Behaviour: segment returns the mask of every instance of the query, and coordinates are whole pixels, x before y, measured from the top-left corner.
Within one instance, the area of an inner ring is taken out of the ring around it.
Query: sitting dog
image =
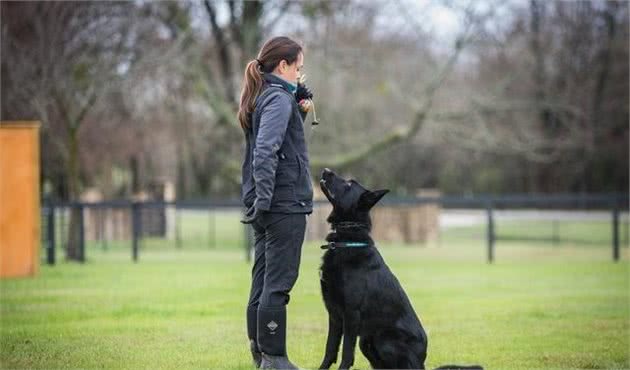
[[[321,189],[334,208],[327,219],[333,230],[326,238],[327,243],[321,247],[327,250],[324,254],[320,274],[323,299],[329,315],[329,326],[325,354],[319,369],[327,369],[336,362],[342,335],[344,339],[340,369],[348,369],[353,365],[355,348],[358,336],[361,351],[374,369],[423,369],[427,353],[427,335],[406,294],[397,279],[385,263],[370,236],[371,224],[369,211],[389,190],[370,191],[354,180],[347,181],[328,169],[324,169],[320,183]],[[448,365],[438,369],[483,369],[478,366],[467,367]]]

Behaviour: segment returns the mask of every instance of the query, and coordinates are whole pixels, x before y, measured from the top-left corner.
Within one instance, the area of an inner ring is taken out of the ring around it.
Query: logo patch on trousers
[[[273,332],[278,328],[278,324],[274,321],[270,321],[267,325],[268,328]]]

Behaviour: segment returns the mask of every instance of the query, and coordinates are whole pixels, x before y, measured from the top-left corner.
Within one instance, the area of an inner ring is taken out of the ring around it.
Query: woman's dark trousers
[[[306,214],[263,213],[252,225],[254,229],[255,249],[255,256],[252,271],[252,282],[247,311],[247,328],[253,355],[256,360],[255,350],[257,350],[267,355],[287,358],[286,345],[286,306],[291,298],[289,294],[297,279],[306,225]]]

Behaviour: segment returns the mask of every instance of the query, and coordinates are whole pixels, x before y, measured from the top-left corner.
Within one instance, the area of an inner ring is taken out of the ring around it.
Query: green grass
[[[233,215],[227,215],[217,223],[216,239],[222,241],[212,248],[203,227],[207,218],[191,221],[187,217],[182,249],[176,249],[171,241],[144,240],[138,264],[131,262],[128,242],[109,243],[106,251],[98,243],[88,245],[86,265],[60,262],[53,267],[43,265],[37,277],[28,279],[6,279],[1,281],[0,368],[250,368],[244,317],[250,270],[240,246],[242,232]],[[495,265],[485,264],[485,243],[482,238],[466,239],[466,229],[460,234],[444,234],[439,244],[423,246],[381,245],[381,252],[407,292],[429,336],[428,368],[448,363],[480,363],[489,369],[534,368],[630,368],[630,303],[629,248],[622,248],[622,261],[612,263],[609,244],[594,244],[587,248],[566,242],[557,248],[548,243],[498,242]],[[318,269],[321,253],[317,242],[304,245],[300,276],[290,298],[288,347],[291,359],[302,367],[313,368],[318,365],[323,354],[327,324],[326,314],[319,292]],[[357,347],[355,368],[369,368],[368,364]]]

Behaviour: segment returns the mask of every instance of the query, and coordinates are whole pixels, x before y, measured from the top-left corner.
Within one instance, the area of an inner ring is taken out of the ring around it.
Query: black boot
[[[247,311],[247,325],[248,337],[250,341],[250,348],[253,360],[253,363],[256,368],[260,368],[261,362],[261,352],[257,344],[257,306],[248,306]]]
[[[257,370],[261,367],[262,355],[262,354],[258,348],[257,343],[256,345],[256,340],[250,340],[250,348],[253,359],[253,364]]]
[[[299,368],[290,362],[286,356],[274,356],[263,353],[262,356],[262,360],[260,369],[271,369],[278,370],[283,369],[298,370]]]
[[[258,344],[262,354],[261,369],[299,369],[289,361],[286,352],[286,307],[268,308],[258,307]]]

